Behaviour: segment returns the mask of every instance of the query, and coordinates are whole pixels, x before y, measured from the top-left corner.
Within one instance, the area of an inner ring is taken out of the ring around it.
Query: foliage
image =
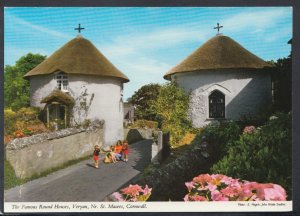
[[[216,173],[220,173],[242,179],[247,179],[252,181],[269,182],[274,182],[283,186],[287,191],[289,196],[291,196],[291,180],[292,176],[291,174],[292,162],[291,157],[292,145],[291,114],[278,113],[276,116],[271,117],[269,121],[263,126],[257,129],[252,133],[245,133],[240,136],[240,138],[235,141],[232,140],[226,156],[222,158],[219,162],[212,167],[211,172]]]
[[[138,202],[143,202],[149,199],[149,196],[150,198],[152,188],[149,188],[147,184],[144,189],[139,185],[137,184],[135,185],[130,185],[127,187],[120,190],[122,191],[113,193],[114,198],[118,200],[116,201],[129,202],[135,202],[140,201]]]
[[[272,78],[274,87],[274,104],[277,111],[287,112],[291,111],[292,107],[292,60],[290,55],[289,57],[281,59],[278,59],[276,63],[275,64],[274,73],[273,71]]]
[[[156,129],[158,126],[158,122],[154,121],[142,120],[136,120],[131,126],[130,124],[130,128],[149,128]]]
[[[276,110],[274,106],[275,105],[271,105],[267,106],[261,107],[256,115],[253,115],[249,113],[247,114],[241,115],[239,120],[237,122],[241,128],[243,128],[248,125],[252,125],[256,127],[263,125],[268,121],[270,115],[277,111]]]
[[[11,135],[14,137],[20,138],[25,136],[29,136],[33,134],[44,132],[48,131],[47,130],[43,123],[39,120],[38,121],[38,117],[40,110],[41,109],[34,107],[25,107],[27,108],[22,108],[17,111],[16,112],[9,108],[4,109],[4,131],[5,135]]]
[[[191,122],[189,121],[187,116],[189,104],[189,95],[186,95],[183,89],[179,87],[174,83],[169,83],[162,86],[159,94],[153,105],[157,113],[158,118],[161,124],[161,127],[164,132],[170,132],[170,142],[171,146],[175,145],[182,139],[185,134],[191,127]]]
[[[149,84],[142,86],[139,90],[134,93],[132,97],[128,99],[128,102],[132,104],[136,107],[135,112],[135,116],[137,119],[154,120],[156,119],[156,112],[153,106],[152,105],[158,96],[161,86],[158,84]]]
[[[188,189],[188,194],[184,197],[184,201],[286,201],[286,191],[279,185],[270,183],[266,184],[257,183],[257,182],[242,181],[220,174],[215,174],[211,175],[207,174],[202,174],[193,178],[192,182],[186,182],[185,184]]]
[[[196,134],[188,132],[187,132],[181,140],[179,141],[178,146],[187,145],[189,144],[195,139],[196,135]]]
[[[24,75],[43,61],[46,57],[39,54],[28,53],[28,54],[24,56],[17,60],[15,65],[11,66],[7,65],[4,70],[5,71],[4,76],[4,105],[6,108],[11,107],[14,111],[19,109],[23,107],[29,106],[29,82],[23,78]]]
[[[210,124],[205,127],[204,128],[203,135],[210,146],[210,148],[213,148],[213,153],[215,158],[219,158],[224,156],[226,153],[229,147],[232,142],[238,139],[241,133],[241,130],[237,123],[233,121],[222,121],[224,122]]]

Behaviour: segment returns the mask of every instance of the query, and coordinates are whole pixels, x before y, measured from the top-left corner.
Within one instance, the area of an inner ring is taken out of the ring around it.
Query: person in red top
[[[118,140],[118,141],[115,147],[115,156],[118,161],[120,161],[122,157],[122,141]]]
[[[126,140],[123,141],[122,149],[124,156],[124,161],[127,162],[128,162],[128,152],[129,154],[128,146],[129,148],[128,141]]]
[[[95,168],[98,168],[99,164],[99,158],[100,150],[98,145],[95,145],[93,155],[94,162],[95,164]]]

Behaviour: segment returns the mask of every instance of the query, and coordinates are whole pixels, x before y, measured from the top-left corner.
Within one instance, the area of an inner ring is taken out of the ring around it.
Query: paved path
[[[86,201],[102,201],[105,197],[123,186],[128,185],[129,181],[141,172],[151,160],[151,148],[152,140],[144,140],[130,145],[129,162],[118,162],[114,164],[104,164],[102,162],[104,155],[101,155],[101,161],[99,169],[94,169],[92,158],[53,173],[47,176],[32,181],[20,186],[5,191],[4,198],[6,202],[49,202]]]

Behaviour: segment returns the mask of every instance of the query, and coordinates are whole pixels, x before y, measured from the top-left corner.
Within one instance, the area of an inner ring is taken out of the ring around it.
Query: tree
[[[136,90],[132,97],[127,100],[129,103],[133,104],[136,108],[135,112],[135,116],[139,119],[152,120],[156,120],[156,112],[153,106],[152,107],[153,101],[155,101],[159,93],[159,91],[161,87],[159,84],[150,84],[142,86],[137,92]]]
[[[274,88],[274,104],[277,111],[289,112],[292,108],[292,60],[290,55],[289,57],[281,59],[279,59],[274,63],[275,67],[274,69],[275,69],[272,77]]]
[[[188,118],[189,100],[190,96],[185,93],[183,89],[177,86],[176,83],[169,83],[162,86],[159,94],[157,98],[154,102],[153,106],[160,120],[161,127],[164,132],[170,132],[170,145],[175,146],[179,141],[191,127],[191,123]]]
[[[30,86],[28,80],[25,80],[23,77],[26,73],[35,67],[39,64],[47,57],[42,55],[29,53],[27,55],[23,56],[18,60],[14,66],[6,65],[4,71],[5,71],[4,76],[4,105],[6,108],[10,107],[14,110],[17,110],[23,107],[29,106],[29,88]]]

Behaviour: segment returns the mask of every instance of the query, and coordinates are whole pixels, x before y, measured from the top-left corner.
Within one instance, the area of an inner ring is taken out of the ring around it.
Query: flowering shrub
[[[202,174],[192,179],[194,180],[185,184],[189,192],[184,198],[184,201],[286,201],[286,192],[280,185],[268,183],[269,184],[261,184],[256,182],[242,181],[220,174],[215,174],[211,175],[207,174]]]
[[[271,182],[276,180],[276,183],[284,187],[288,195],[287,199],[292,199],[292,123],[292,114],[276,113],[277,119],[269,120],[266,124],[261,126],[260,129],[256,129],[255,133],[249,134],[243,134],[234,142],[229,147],[226,155],[216,163],[213,166],[210,170],[211,173],[221,173],[228,176],[234,176],[240,179],[246,179],[250,181],[265,182]]]
[[[144,201],[148,200],[149,196],[150,198],[152,188],[149,188],[147,184],[144,189],[139,185],[137,184],[135,185],[129,185],[128,187],[121,189],[121,191],[120,192],[116,192],[112,194],[114,198],[115,198],[119,201],[131,202]]]
[[[244,134],[249,134],[253,133],[256,129],[254,126],[246,126],[243,131]]]
[[[20,138],[28,136],[31,136],[33,133],[31,129],[32,128],[26,128],[22,130],[19,130],[15,131],[13,135],[14,135],[15,138]]]

